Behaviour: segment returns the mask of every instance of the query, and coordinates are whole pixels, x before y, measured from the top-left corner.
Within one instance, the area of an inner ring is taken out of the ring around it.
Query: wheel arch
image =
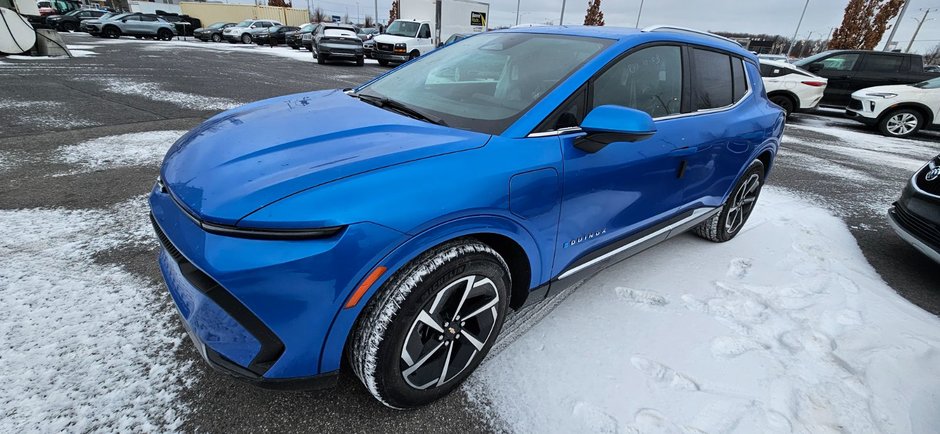
[[[879,115],[878,120],[879,123],[887,116],[900,109],[910,109],[918,111],[921,115],[925,123],[919,127],[922,129],[933,124],[934,120],[933,111],[926,105],[916,102],[901,102],[888,107]]]
[[[411,237],[395,247],[366,272],[369,273],[380,265],[388,268],[372,285],[353,308],[340,308],[335,317],[325,340],[319,365],[321,373],[339,369],[350,337],[364,308],[392,276],[424,252],[446,243],[465,238],[474,239],[489,246],[502,256],[510,270],[512,281],[510,292],[510,308],[521,307],[543,272],[542,257],[534,237],[520,225],[507,217],[495,215],[483,215],[460,218],[437,225]],[[349,288],[342,296],[341,302],[345,302],[355,288]],[[356,283],[356,288],[367,276],[363,276]]]
[[[799,97],[791,91],[783,89],[775,90],[767,93],[768,100],[777,96],[784,96],[790,99],[793,104],[793,111],[795,112],[799,110],[801,105]]]

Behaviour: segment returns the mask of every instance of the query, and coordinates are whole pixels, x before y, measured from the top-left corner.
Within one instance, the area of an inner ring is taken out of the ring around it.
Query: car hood
[[[407,42],[415,38],[412,37],[396,36],[398,35],[381,34],[373,38],[376,42],[383,43],[390,43],[390,44]]]
[[[203,220],[224,224],[236,224],[240,219],[262,207],[297,192],[350,176],[419,159],[481,147],[488,141],[490,135],[439,126],[394,113],[363,102],[339,90],[291,95],[257,102],[218,114],[182,137],[168,150],[161,172],[163,182],[175,199],[192,214]]]
[[[867,94],[879,92],[895,93],[899,95],[907,94],[907,95],[919,93],[924,90],[906,84],[904,85],[888,85],[865,88],[857,91],[853,93],[853,96],[863,96]]]

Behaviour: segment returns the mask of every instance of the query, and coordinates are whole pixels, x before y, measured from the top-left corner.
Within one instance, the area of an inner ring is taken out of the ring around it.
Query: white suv
[[[224,29],[221,37],[231,43],[241,42],[247,44],[252,43],[254,32],[269,28],[270,27],[283,25],[282,23],[272,20],[244,20],[234,26]]]
[[[937,126],[937,117],[940,106],[940,77],[917,83],[871,87],[855,91],[845,114],[849,117],[871,126],[876,126],[883,135],[894,137],[907,137],[922,129]]]
[[[828,81],[827,79],[811,73],[791,64],[779,61],[760,59],[760,69],[767,95],[770,100],[784,109],[787,116],[796,111],[811,110],[818,105],[824,94]]]

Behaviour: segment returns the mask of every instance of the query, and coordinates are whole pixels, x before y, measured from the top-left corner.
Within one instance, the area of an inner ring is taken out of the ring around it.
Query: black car
[[[364,53],[362,40],[357,36],[356,28],[350,25],[334,24],[324,24],[316,30],[313,36],[313,55],[319,64],[324,64],[329,60],[355,60],[358,66],[364,65]]]
[[[224,29],[235,25],[235,23],[217,22],[207,27],[201,27],[194,30],[192,35],[196,38],[206,42],[210,41],[215,42],[222,42],[222,32]]]
[[[828,79],[828,83],[820,105],[844,107],[850,104],[852,93],[863,88],[885,85],[918,83],[937,76],[937,73],[925,72],[923,59],[921,55],[906,53],[859,50],[830,50],[793,63],[808,71]]]
[[[183,15],[172,13],[166,13],[162,11],[157,11],[157,16],[174,25],[175,28],[178,35],[189,36],[194,36],[194,30],[202,26],[201,20],[187,15]]]
[[[79,9],[68,12],[63,15],[53,15],[46,17],[45,22],[48,27],[61,31],[75,31],[79,30],[81,21],[88,19],[95,19],[99,18],[108,12],[104,10],[94,9]]]
[[[285,33],[285,44],[294,49],[299,49],[305,46],[309,47],[309,40],[306,44],[303,39],[305,35],[311,34],[319,24],[307,23],[300,26],[298,30],[290,31]]]
[[[900,197],[888,211],[889,221],[893,228],[901,238],[936,262],[940,263],[940,156],[937,156],[915,173],[904,189]]]
[[[277,25],[257,32],[253,36],[253,41],[259,45],[269,45],[274,46],[280,43],[286,43],[286,33],[289,32],[298,31],[300,27],[281,25]]]

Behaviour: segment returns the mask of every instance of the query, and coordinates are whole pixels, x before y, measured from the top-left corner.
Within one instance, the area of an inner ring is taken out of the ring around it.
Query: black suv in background
[[[54,29],[61,31],[78,31],[81,21],[88,19],[95,19],[99,18],[108,12],[104,10],[94,9],[76,9],[61,15],[53,15],[46,17],[46,25]]]
[[[850,102],[852,93],[860,89],[881,85],[908,84],[924,81],[938,76],[938,74],[924,71],[923,56],[907,53],[870,51],[862,50],[834,50],[821,53],[796,62],[793,64],[829,80],[820,105],[846,107]]]

